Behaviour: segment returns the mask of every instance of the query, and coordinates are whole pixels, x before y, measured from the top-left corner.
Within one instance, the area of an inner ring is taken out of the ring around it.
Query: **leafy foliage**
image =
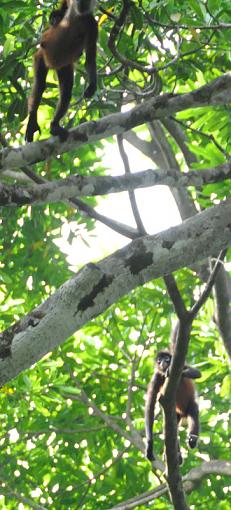
[[[152,472],[130,431],[129,412],[140,439],[144,434],[143,410],[146,387],[153,370],[153,357],[160,347],[167,347],[173,322],[173,308],[162,280],[157,280],[133,292],[89,324],[61,347],[1,390],[1,461],[0,474],[1,486],[0,509],[31,508],[68,509],[106,509],[159,485],[159,479]],[[65,122],[70,126],[89,120],[94,120],[120,109],[124,103],[128,105],[162,91],[182,93],[192,90],[230,69],[230,30],[224,25],[230,23],[231,8],[227,0],[189,1],[132,1],[130,12],[116,45],[119,55],[111,52],[107,44],[116,18],[121,14],[122,2],[102,1],[97,13],[100,27],[98,61],[99,77],[98,92],[90,102],[83,99],[84,58],[78,63],[71,109]],[[66,259],[55,243],[66,223],[77,222],[74,235],[82,235],[81,225],[85,231],[93,230],[93,221],[65,204],[50,204],[45,206],[3,209],[0,224],[1,272],[0,278],[1,324],[2,331],[46,298],[72,275]],[[0,10],[0,60],[1,144],[17,146],[22,143],[26,116],[26,102],[32,79],[32,55],[55,2],[2,0]],[[230,386],[226,354],[213,321],[214,303],[209,299],[193,326],[189,355],[189,361],[201,368],[203,375],[197,386],[200,397],[202,429],[198,451],[189,453],[185,446],[186,434],[184,428],[180,432],[185,462],[182,470],[184,474],[204,460],[228,458],[230,449],[228,429]],[[193,165],[198,170],[224,163],[230,151],[230,107],[220,107],[183,111],[176,118],[186,138],[188,148],[195,157]],[[36,171],[48,179],[56,179],[74,173],[99,175],[105,172],[102,162],[103,144],[97,143],[38,165]],[[214,475],[189,496],[191,508],[228,510],[230,506],[229,492],[223,479]],[[200,193],[191,190],[191,198],[203,208],[224,199],[229,193],[229,182],[206,185]],[[58,94],[54,74],[50,72],[48,90],[40,109],[40,120],[44,137],[48,135],[50,121]],[[192,271],[185,269],[177,273],[177,284],[188,307],[194,295],[199,291],[200,281]],[[186,166],[183,155],[171,136],[166,131],[166,137],[181,168]],[[161,412],[155,432],[157,454],[163,453]],[[150,504],[150,508],[168,510],[171,506],[166,495]],[[145,139],[149,139],[149,129],[145,126],[136,131]],[[5,174],[5,182],[15,182],[15,175]],[[93,207],[96,202],[88,197],[88,203]],[[157,73],[147,72],[154,65]],[[123,59],[127,59],[127,66],[123,66]]]

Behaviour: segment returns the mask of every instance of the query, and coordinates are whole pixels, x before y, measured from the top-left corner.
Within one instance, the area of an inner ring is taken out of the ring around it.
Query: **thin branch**
[[[159,498],[164,495],[167,494],[168,490],[167,485],[163,484],[158,487],[150,491],[145,492],[118,504],[114,506],[107,510],[130,510],[137,507],[138,506],[142,505],[146,505],[150,502],[154,500]]]
[[[184,302],[177,286],[174,276],[172,274],[164,277],[164,279],[168,292],[169,295],[171,299],[176,313],[179,319],[183,319],[186,315],[187,314],[187,310]]]
[[[75,198],[69,201],[71,205],[79,208],[81,212],[85,213],[89,217],[99,221],[120,234],[130,239],[134,239],[139,237],[139,233],[131,227],[109,218],[99,213],[93,208],[79,199]],[[43,184],[50,187],[48,183],[46,183],[45,179],[39,176],[34,172],[26,167],[21,170],[29,177],[37,183],[43,185]],[[80,175],[76,178],[79,179]],[[39,188],[36,190],[39,191]]]
[[[231,23],[229,23],[221,22],[217,24],[203,25],[198,24],[190,25],[174,23],[169,23],[169,24],[161,22],[151,16],[150,16],[148,12],[144,10],[145,17],[147,18],[150,23],[167,29],[167,30],[172,29],[183,29],[187,30],[192,31],[192,29],[199,30],[215,30],[230,29],[231,27]]]
[[[189,312],[190,319],[191,321],[195,318],[198,313],[200,309],[204,304],[208,298],[211,292],[213,285],[214,285],[217,274],[221,266],[221,264],[228,250],[224,250],[220,252],[220,253],[214,266],[207,283],[200,297],[196,303],[194,304]]]
[[[130,428],[131,425],[132,426],[131,412],[132,400],[132,389],[135,383],[135,375],[137,363],[137,362],[135,355],[131,363],[131,373],[128,388],[128,396],[126,406],[126,421]]]
[[[184,127],[184,129],[196,134],[197,134],[201,137],[207,138],[208,140],[212,141],[212,142],[222,154],[226,159],[229,159],[230,155],[224,148],[224,147],[219,144],[215,138],[213,134],[210,134],[206,133],[199,129],[193,128],[182,120],[178,119],[171,118],[171,116],[170,115],[170,119],[174,120],[177,123]]]
[[[107,466],[101,469],[101,470],[94,474],[92,478],[89,478],[85,481],[79,484],[78,485],[78,489],[83,486],[87,484],[91,485],[93,481],[97,480],[100,476],[106,473],[122,458],[123,458],[124,454],[129,451],[130,447],[129,445],[128,447],[126,447],[122,450],[118,452],[117,456],[115,457],[113,461],[111,461],[110,465]]]
[[[29,506],[29,508],[36,510],[47,510],[47,507],[44,507],[44,506],[34,502],[31,498],[26,497],[20,494],[16,491],[11,490],[10,487],[8,490],[8,483],[4,480],[0,479],[1,493],[9,497],[15,498],[16,500]]]
[[[79,199],[71,199],[71,203],[79,208],[81,212],[84,212],[87,216],[99,221],[118,233],[130,239],[135,239],[141,236],[138,231],[127,225],[121,223],[97,212],[96,210]]]
[[[153,67],[146,67],[142,65],[135,61],[131,61],[131,60],[123,56],[118,50],[116,46],[116,42],[125,23],[128,15],[129,10],[132,4],[130,0],[123,0],[123,6],[119,16],[116,21],[111,31],[108,42],[108,46],[113,55],[118,61],[122,63],[125,68],[129,68],[136,69],[140,71],[145,73],[150,74],[156,73],[156,69]]]
[[[192,164],[197,163],[197,159],[195,155],[188,147],[188,140],[186,136],[179,123],[178,124],[174,118],[168,118],[166,117],[161,121],[166,130],[170,133],[171,136],[175,141],[182,152],[183,155],[189,169]]]
[[[145,235],[146,233],[138,208],[135,195],[134,190],[129,190],[129,197],[133,214],[134,218],[136,222],[137,228],[140,234],[141,235]],[[123,135],[118,135],[117,137],[117,141],[120,154],[121,157],[123,162],[125,173],[126,176],[131,175],[131,172],[128,157],[124,148],[123,141]]]
[[[227,476],[231,476],[231,460],[223,461],[216,460],[202,463],[199,467],[191,469],[183,478],[184,490],[188,493],[192,492],[195,486],[202,482],[204,478],[211,474]],[[152,490],[145,492],[127,500],[123,501],[107,510],[131,510],[137,507],[142,505],[146,505],[166,494],[168,490],[166,484],[161,484],[160,486]]]
[[[122,437],[126,438],[129,442],[133,444],[139,449],[140,449],[140,445],[134,444],[134,438],[124,429],[117,424],[113,419],[113,418],[103,412],[98,408],[93,400],[90,400],[86,393],[81,387],[75,377],[74,379],[75,383],[78,388],[80,389],[80,393],[79,395],[71,394],[65,395],[66,398],[70,398],[74,400],[82,401],[87,407],[92,409],[95,415],[99,417],[102,420],[113,430]],[[142,441],[142,451],[144,451],[144,445]]]

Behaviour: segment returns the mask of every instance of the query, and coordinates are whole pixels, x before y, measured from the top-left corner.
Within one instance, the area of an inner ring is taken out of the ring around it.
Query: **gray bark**
[[[87,265],[72,278],[63,285],[45,302],[21,321],[4,332],[0,336],[0,384],[4,384],[26,368],[29,367],[93,318],[103,312],[106,308],[136,287],[145,283],[150,280],[170,273],[182,267],[188,266],[209,256],[216,256],[220,250],[225,248],[231,243],[231,199],[226,202],[210,208],[192,218],[185,221],[180,225],[169,229],[157,235],[143,237],[135,240],[126,247],[103,260],[96,265],[92,264]]]

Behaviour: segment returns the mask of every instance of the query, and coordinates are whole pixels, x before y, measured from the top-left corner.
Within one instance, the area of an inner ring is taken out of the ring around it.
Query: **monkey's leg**
[[[28,100],[28,104],[29,118],[26,130],[25,139],[28,143],[33,141],[33,136],[36,131],[40,132],[40,128],[37,121],[37,112],[39,105],[41,101],[42,95],[46,87],[46,78],[48,70],[45,64],[42,52],[42,50],[38,50],[34,57],[34,82],[31,94]]]
[[[66,141],[68,134],[68,130],[60,126],[59,122],[66,112],[68,108],[70,101],[72,92],[73,82],[73,65],[68,65],[58,70],[57,73],[59,82],[60,94],[60,98],[56,110],[50,129],[52,135],[60,137],[60,141]]]
[[[97,24],[94,19],[89,28],[89,33],[86,46],[86,61],[85,65],[88,77],[88,82],[89,84],[84,93],[84,98],[89,98],[95,93],[97,86],[97,80],[96,57],[96,42],[97,44],[98,29]]]
[[[199,435],[199,410],[198,406],[196,402],[192,402],[187,410],[188,422],[188,434],[189,432],[188,440],[188,444],[190,448],[194,448],[196,447]]]

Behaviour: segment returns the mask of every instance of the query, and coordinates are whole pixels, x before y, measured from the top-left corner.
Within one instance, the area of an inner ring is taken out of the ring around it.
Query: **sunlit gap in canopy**
[[[76,230],[76,224],[65,223],[62,228],[62,237],[55,241],[60,248],[67,256],[67,261],[73,270],[91,261],[96,261],[101,259],[107,255],[124,246],[130,242],[130,240],[97,221],[94,230],[89,232],[80,224]],[[135,192],[138,206],[142,220],[146,230],[150,234],[154,234],[182,222],[174,199],[169,189],[165,186],[157,186],[149,188],[144,188],[140,189]],[[124,224],[135,227],[135,224],[127,192],[110,194],[105,198],[99,200],[99,204],[96,209],[100,213]],[[116,144],[105,142],[105,153],[102,163],[108,171],[109,175],[120,175],[124,174],[124,167]],[[153,167],[153,162],[130,144],[124,140],[124,146],[129,159],[130,167],[132,172],[142,171]],[[76,234],[72,240],[72,244],[69,243],[69,239],[72,232]]]

